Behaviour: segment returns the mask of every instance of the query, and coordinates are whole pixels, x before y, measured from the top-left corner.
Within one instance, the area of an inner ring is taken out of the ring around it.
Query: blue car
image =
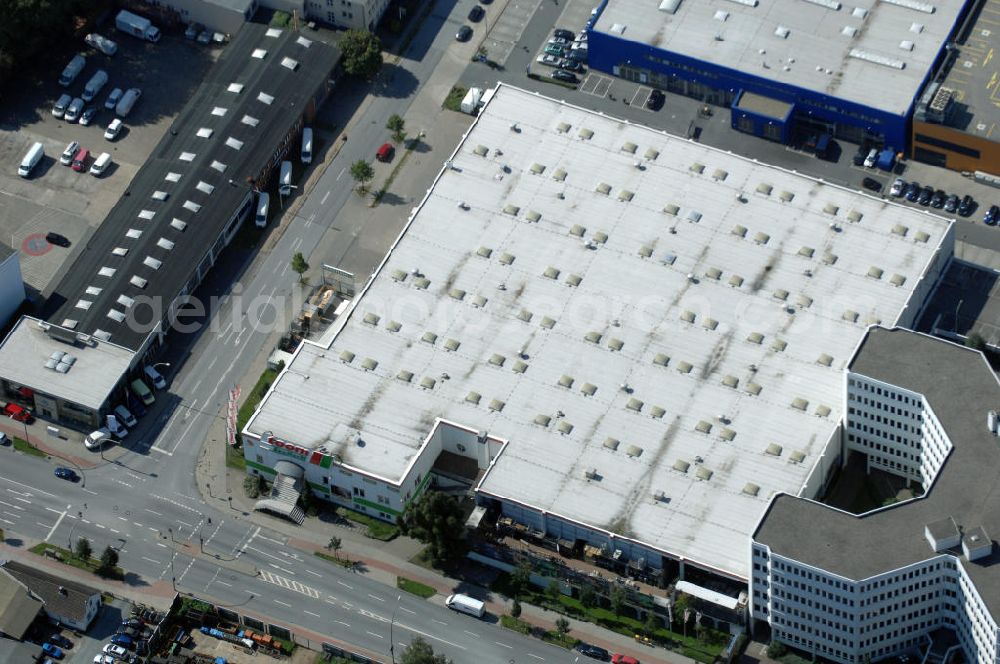
[[[127,648],[131,648],[134,643],[133,639],[129,636],[125,634],[118,634],[111,638],[111,643],[122,646]]]
[[[56,659],[61,659],[64,655],[62,650],[57,646],[50,643],[45,643],[42,647],[43,654]]]
[[[76,472],[69,468],[65,467],[57,467],[54,472],[54,475],[58,478],[74,482],[79,481],[80,477]],[[50,643],[45,645],[51,645]]]

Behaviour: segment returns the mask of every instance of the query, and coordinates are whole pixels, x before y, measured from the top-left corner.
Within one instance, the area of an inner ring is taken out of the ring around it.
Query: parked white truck
[[[121,100],[116,104],[116,115],[123,118],[128,116],[136,102],[137,102],[141,95],[141,90],[138,88],[131,88],[126,91]]]
[[[446,606],[453,610],[471,615],[477,618],[482,618],[485,613],[485,606],[484,602],[463,594],[454,594],[447,597],[445,601]]]
[[[86,60],[84,56],[78,54],[73,57],[65,68],[60,76],[59,81],[60,85],[64,87],[68,87],[84,69],[86,64]]]
[[[150,42],[158,42],[160,38],[160,32],[158,28],[151,23],[148,19],[141,17],[126,10],[121,10],[116,17],[116,28],[120,31]]]
[[[472,87],[467,92],[461,103],[461,111],[468,114],[475,115],[480,104],[483,94],[482,88]]]
[[[85,102],[89,102],[93,100],[101,90],[107,82],[109,77],[105,70],[98,70],[91,78],[86,85],[82,94],[82,98]]]

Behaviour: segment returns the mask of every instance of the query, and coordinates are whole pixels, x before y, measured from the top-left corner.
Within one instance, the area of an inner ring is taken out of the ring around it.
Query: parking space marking
[[[646,108],[646,104],[653,90],[649,87],[645,86],[640,86],[635,92],[629,102],[629,105],[645,110],[650,110]]]
[[[608,95],[612,84],[615,79],[591,72],[580,86],[580,90],[585,93],[600,97],[604,97]]]

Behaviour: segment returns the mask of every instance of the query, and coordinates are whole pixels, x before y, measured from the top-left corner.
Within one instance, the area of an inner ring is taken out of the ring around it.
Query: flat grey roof
[[[769,117],[781,119],[785,118],[792,108],[792,104],[790,103],[749,92],[744,92],[740,97],[736,107],[765,115]]]
[[[87,334],[99,334],[118,344],[137,350],[149,335],[149,325],[133,324],[130,300],[139,304],[134,318],[141,323],[158,322],[148,303],[162,314],[199,268],[199,263],[221,235],[226,224],[249,194],[248,178],[257,178],[335,67],[340,53],[325,43],[307,39],[290,29],[279,30],[249,23],[239,31],[131,183],[128,190],[89,241],[49,300],[59,307],[47,320]]]
[[[775,499],[753,538],[770,547],[772,552],[853,580],[861,580],[937,556],[924,536],[925,526],[951,516],[965,533],[982,526],[987,533],[1000,533],[1000,511],[996,508],[1000,491],[1000,439],[986,429],[986,413],[1000,404],[1000,383],[984,357],[976,351],[913,331],[875,327],[868,333],[849,370],[924,395],[954,447],[926,496],[858,517],[809,500],[783,494]],[[971,563],[960,556],[960,560],[995,619],[1000,616],[1000,554],[995,546],[991,555]]]
[[[776,0],[748,3],[719,0],[681,0],[674,14],[658,8],[672,3],[653,0],[610,0],[593,29],[779,83],[783,83],[901,115],[906,113],[962,10],[964,1],[923,0],[919,2],[896,2],[892,0],[854,0],[846,5],[836,1]],[[931,14],[915,7],[932,8]]]
[[[297,445],[339,453],[348,465],[393,481],[400,479],[438,416],[510,442],[480,486],[483,491],[621,534],[745,578],[746,539],[773,492],[800,488],[838,424],[843,398],[841,372],[871,320],[895,321],[940,244],[950,251],[950,221],[511,87],[501,86],[456,151],[372,281],[337,323],[331,343],[304,343],[247,426],[252,435],[268,431]],[[361,430],[366,446],[345,445],[351,430]],[[584,477],[592,467],[602,480]]]
[[[43,328],[49,324],[24,315],[19,320],[0,346],[0,375],[7,380],[93,409],[98,410],[130,365],[135,353],[118,345],[91,337],[74,345],[52,338]],[[44,366],[54,353],[68,353],[76,358],[69,370],[62,373]]]

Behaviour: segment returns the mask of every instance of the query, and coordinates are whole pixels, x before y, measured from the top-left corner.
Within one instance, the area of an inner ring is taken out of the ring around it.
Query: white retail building
[[[627,560],[643,559],[653,568],[690,565],[738,581],[748,580],[747,540],[775,492],[814,496],[832,461],[823,456],[844,415],[843,370],[870,323],[911,325],[953,253],[953,227],[948,220],[511,87],[501,86],[465,136],[374,276],[323,340],[303,343],[243,431],[250,472],[299,477],[327,499],[390,521],[424,490],[431,475],[466,476],[479,499],[537,533],[619,550]]]

